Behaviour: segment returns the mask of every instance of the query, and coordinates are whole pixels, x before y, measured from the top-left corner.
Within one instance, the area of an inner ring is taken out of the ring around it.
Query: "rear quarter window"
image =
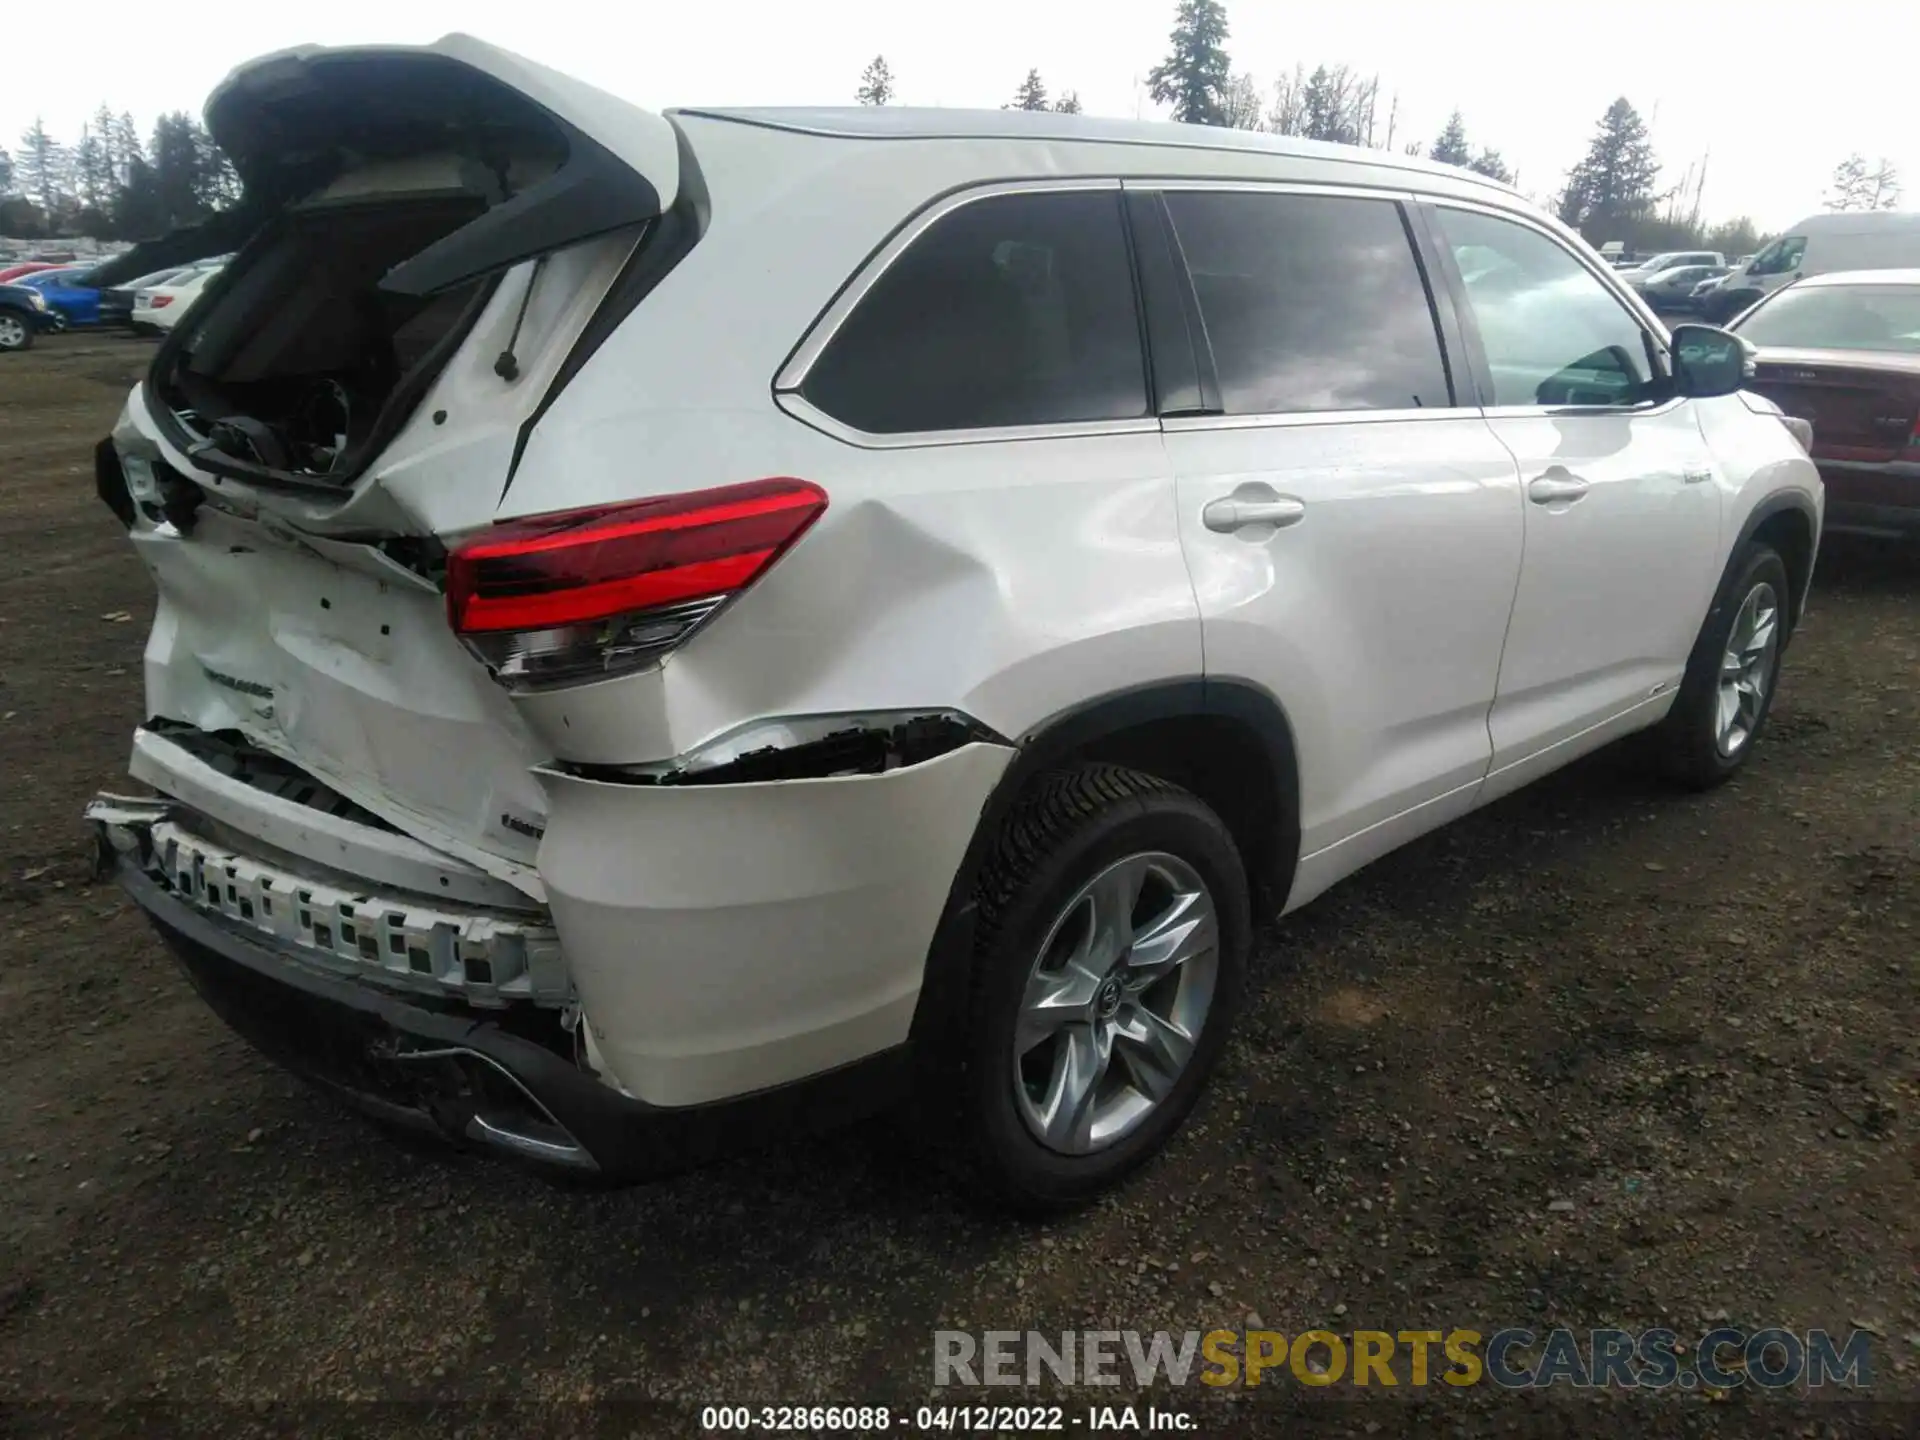
[[[991,196],[968,202],[937,219],[877,278],[813,364],[801,389],[806,399],[828,415],[863,432],[888,435],[1140,418],[1149,412],[1144,355],[1118,190],[1084,190]]]

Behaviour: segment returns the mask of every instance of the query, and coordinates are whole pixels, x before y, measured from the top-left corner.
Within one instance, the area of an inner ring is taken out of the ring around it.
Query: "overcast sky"
[[[1033,66],[1052,89],[1074,88],[1091,114],[1154,117],[1143,77],[1165,55],[1175,0],[513,0],[332,0],[320,5],[206,0],[173,12],[105,0],[68,25],[46,11],[12,31],[13,62],[0,92],[0,143],[17,152],[16,136],[37,116],[69,143],[98,103],[132,111],[144,132],[162,109],[199,109],[208,91],[234,63],[298,43],[421,42],[460,29],[579,76],[643,105],[850,102],[862,68],[877,52],[889,59],[901,104],[999,106]],[[1749,214],[1765,229],[1779,229],[1818,208],[1833,166],[1853,149],[1892,160],[1920,209],[1920,132],[1910,83],[1887,79],[1915,63],[1920,11],[1910,0],[1831,0],[1803,7],[1615,5],[1412,0],[1227,0],[1232,63],[1267,87],[1297,62],[1347,64],[1381,77],[1382,111],[1397,91],[1400,138],[1432,139],[1456,104],[1463,110],[1470,142],[1498,147],[1535,198],[1551,198],[1585,147],[1606,104],[1624,93],[1649,120],[1667,185],[1707,158],[1703,210],[1709,220]]]

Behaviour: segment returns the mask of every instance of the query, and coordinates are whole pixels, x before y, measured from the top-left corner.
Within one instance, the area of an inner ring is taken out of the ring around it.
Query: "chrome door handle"
[[[1690,485],[1710,482],[1713,478],[1711,470],[1704,468],[1689,468],[1682,471],[1683,482]]]
[[[1229,496],[1212,500],[1202,510],[1202,522],[1209,530],[1219,533],[1231,533],[1239,529],[1263,524],[1283,528],[1297,523],[1304,518],[1305,506],[1301,500],[1284,497],[1272,499],[1248,499]]]
[[[1572,502],[1581,499],[1590,487],[1586,481],[1570,476],[1544,475],[1533,480],[1528,487],[1529,498],[1536,504],[1548,504]]]

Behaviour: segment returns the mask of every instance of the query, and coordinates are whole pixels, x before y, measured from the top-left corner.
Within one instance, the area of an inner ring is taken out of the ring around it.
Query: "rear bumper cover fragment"
[[[332,973],[494,1009],[520,1000],[557,1008],[575,1000],[556,931],[539,918],[440,904],[416,894],[329,883],[257,855],[244,854],[203,836],[177,817],[182,811],[167,801],[103,795],[86,812],[111,850],[138,863],[178,899],[255,931],[290,957]]]
[[[889,1051],[798,1084],[708,1105],[661,1109],[621,1094],[555,1052],[468,1011],[436,1008],[287,960],[265,937],[183,901],[146,872],[137,857],[115,850],[102,836],[102,862],[140,905],[210,1006],[237,1032],[275,1060],[379,1118],[440,1135],[465,1147],[489,1150],[548,1173],[626,1183],[676,1171],[816,1125],[870,1113],[898,1093],[904,1077],[905,1049]]]

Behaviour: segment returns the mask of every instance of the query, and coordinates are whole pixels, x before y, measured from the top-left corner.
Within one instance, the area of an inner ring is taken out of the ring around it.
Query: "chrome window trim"
[[[775,404],[792,418],[840,442],[863,449],[890,450],[1011,442],[1159,433],[1161,422],[1153,415],[1121,419],[886,434],[863,432],[824,412],[798,392],[776,392]]]
[[[1405,202],[1420,197],[1421,192],[1413,186],[1404,189],[1333,181],[1237,179],[1211,179],[1204,177],[1181,177],[1147,178],[1124,178],[1121,185],[1128,191],[1163,192],[1285,193]]]
[[[1230,415],[1177,415],[1162,417],[1159,427],[1168,434],[1222,430],[1432,421],[1480,417],[1482,410],[1472,406],[1332,410]]]
[[[1680,407],[1688,397],[1672,395],[1664,400],[1645,402],[1630,406],[1577,406],[1509,405],[1484,407],[1482,412],[1489,420],[1506,418],[1605,417],[1646,417],[1664,415]]]
[[[775,377],[773,388],[778,397],[800,391],[813,364],[873,286],[902,253],[938,221],[966,204],[1010,195],[1083,191],[1119,191],[1122,183],[1115,177],[1071,177],[990,183],[954,191],[933,201],[908,219],[863,265],[817,318]],[[899,437],[874,435],[871,440],[893,440]],[[904,432],[948,434],[956,432]]]
[[[967,204],[1008,195],[1085,191],[1279,193],[1416,203],[1475,212],[1524,226],[1561,249],[1601,283],[1670,362],[1670,335],[1656,315],[1603,267],[1592,264],[1555,231],[1524,210],[1464,198],[1412,184],[1405,189],[1331,181],[1112,176],[1041,178],[981,184],[950,192],[913,214],[863,265],[815,321],[773,380],[775,404],[792,418],[840,442],[862,449],[888,450],[1141,434],[1438,420],[1472,415],[1489,419],[1582,416],[1653,416],[1678,408],[1684,396],[1630,406],[1452,406],[1217,415],[1153,416],[1030,425],[889,433],[865,432],[823,411],[800,393],[813,364],[887,269],[936,222]]]

